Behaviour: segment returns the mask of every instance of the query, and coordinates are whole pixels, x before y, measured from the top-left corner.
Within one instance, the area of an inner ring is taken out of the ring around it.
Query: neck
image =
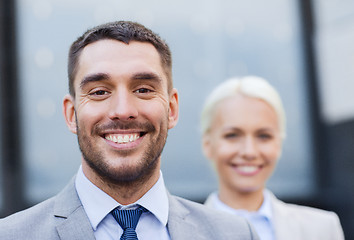
[[[159,166],[149,175],[142,176],[142,177],[133,181],[124,183],[116,183],[109,181],[105,178],[103,178],[94,172],[92,170],[88,165],[82,163],[82,167],[84,175],[95,185],[115,200],[119,203],[123,205],[128,205],[136,202],[151,189],[158,180],[160,175],[160,170]]]
[[[218,196],[221,201],[230,207],[236,209],[243,209],[251,212],[259,210],[264,200],[263,193],[264,188],[259,189],[255,191],[239,191],[231,190],[221,187],[219,189],[219,196]]]

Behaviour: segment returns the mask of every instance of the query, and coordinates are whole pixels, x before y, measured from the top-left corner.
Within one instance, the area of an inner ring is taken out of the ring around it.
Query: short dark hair
[[[170,50],[167,44],[160,36],[144,26],[138,23],[129,21],[116,21],[97,26],[88,30],[74,42],[72,44],[69,51],[68,62],[69,93],[75,98],[74,80],[77,73],[78,63],[81,52],[88,44],[105,39],[111,39],[123,42],[127,44],[131,41],[147,42],[152,44],[156,49],[160,56],[162,66],[167,76],[168,92],[172,89],[173,85],[172,80],[172,59]]]

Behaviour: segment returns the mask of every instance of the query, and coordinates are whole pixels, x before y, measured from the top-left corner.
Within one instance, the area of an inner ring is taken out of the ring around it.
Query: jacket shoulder
[[[179,206],[176,211],[181,211],[182,208],[188,211],[187,218],[192,222],[199,228],[204,228],[208,231],[212,232],[210,235],[211,239],[258,239],[257,235],[252,227],[247,220],[241,217],[231,214],[216,210],[196,202],[191,201],[180,197],[173,196],[175,203],[171,207]]]
[[[294,204],[285,203],[277,199],[276,198],[273,205],[274,211],[276,215],[275,217],[276,221],[276,225],[280,228],[281,226],[287,228],[298,229],[298,234],[302,234],[304,236],[313,236],[314,239],[344,239],[344,234],[340,222],[339,218],[337,214],[333,212],[311,207]],[[288,226],[284,226],[285,221]],[[281,231],[280,229],[277,230]]]
[[[283,208],[283,212],[287,215],[292,218],[298,219],[298,218],[303,220],[304,222],[308,221],[312,222],[313,221],[321,221],[319,222],[327,221],[331,222],[337,220],[335,219],[339,219],[336,213],[333,212],[311,207],[294,204],[286,203],[280,201],[281,208]]]
[[[54,202],[53,198],[51,198],[34,206],[1,219],[0,220],[0,239],[4,240],[11,239],[40,239],[44,236],[57,236],[54,226],[54,220],[53,216]],[[55,239],[54,237],[49,239]],[[53,226],[52,228],[48,226]]]

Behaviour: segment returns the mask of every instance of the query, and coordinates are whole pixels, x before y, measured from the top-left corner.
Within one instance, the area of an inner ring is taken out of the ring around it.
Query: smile
[[[256,166],[239,166],[238,169],[240,171],[248,174],[256,172],[259,168]]]
[[[140,138],[140,134],[138,133],[133,133],[129,134],[106,134],[105,137],[106,140],[114,142],[114,143],[123,144],[136,141],[136,140]]]
[[[233,165],[233,167],[237,173],[247,176],[251,176],[255,175],[261,171],[262,167],[263,166],[247,165]]]

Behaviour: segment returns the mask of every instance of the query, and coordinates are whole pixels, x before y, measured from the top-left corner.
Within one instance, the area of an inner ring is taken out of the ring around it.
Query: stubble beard
[[[127,187],[145,183],[154,173],[159,166],[160,157],[166,142],[168,130],[167,129],[167,124],[161,124],[161,132],[158,134],[156,139],[151,139],[151,142],[146,147],[146,149],[141,158],[137,160],[129,166],[125,165],[118,168],[113,168],[109,163],[104,154],[91,140],[99,136],[98,132],[104,129],[125,129],[134,128],[132,124],[122,124],[117,122],[113,122],[106,126],[98,126],[93,129],[90,136],[86,135],[85,127],[81,125],[81,128],[77,122],[77,134],[79,146],[84,160],[102,181],[109,185],[115,185],[123,187]],[[148,135],[153,136],[156,132],[156,128],[151,123],[139,124],[140,128],[147,130]],[[117,154],[120,158],[129,156],[134,150],[117,150]]]

